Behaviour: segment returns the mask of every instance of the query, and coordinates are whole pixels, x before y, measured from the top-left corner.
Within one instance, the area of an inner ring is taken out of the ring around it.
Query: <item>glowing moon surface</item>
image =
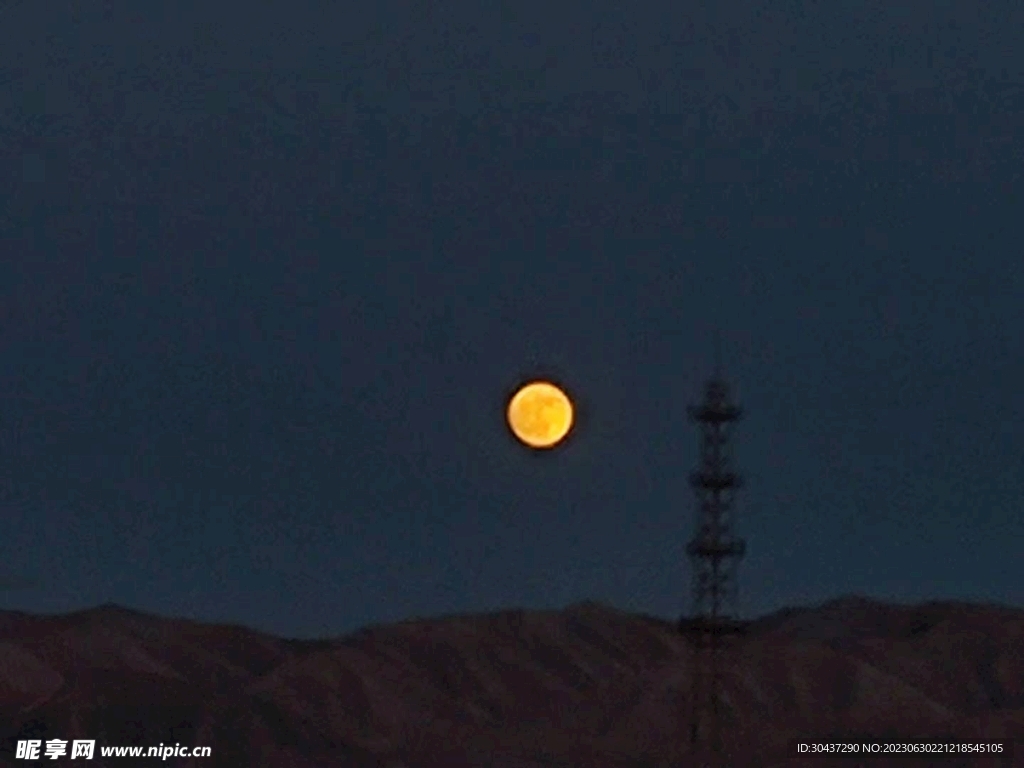
[[[507,413],[507,418],[510,428],[519,440],[533,448],[550,448],[562,441],[571,429],[573,422],[573,406],[567,395],[559,388],[549,382],[537,381],[528,384],[519,389],[509,402]]]

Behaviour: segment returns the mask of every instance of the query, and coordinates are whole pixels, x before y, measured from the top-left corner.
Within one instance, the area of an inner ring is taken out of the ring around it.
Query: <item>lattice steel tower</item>
[[[732,528],[734,492],[742,485],[742,479],[733,467],[730,442],[731,426],[742,417],[743,410],[732,402],[730,391],[716,362],[715,374],[706,384],[703,402],[687,409],[691,420],[697,423],[701,432],[700,467],[689,476],[697,498],[695,534],[686,549],[692,565],[692,614],[680,620],[680,630],[687,634],[693,647],[690,725],[691,755],[702,758],[697,764],[715,768],[725,765],[722,738],[722,697],[721,682],[722,650],[727,638],[743,634],[746,625],[735,616],[737,592],[736,569],[745,552],[745,542],[736,536]]]

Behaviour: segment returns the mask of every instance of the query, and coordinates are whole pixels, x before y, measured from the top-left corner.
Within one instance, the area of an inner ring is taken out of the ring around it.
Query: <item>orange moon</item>
[[[564,439],[572,427],[574,415],[572,403],[566,393],[553,384],[543,381],[534,381],[520,388],[511,399],[507,409],[507,419],[512,432],[520,441],[533,448],[552,448]]]

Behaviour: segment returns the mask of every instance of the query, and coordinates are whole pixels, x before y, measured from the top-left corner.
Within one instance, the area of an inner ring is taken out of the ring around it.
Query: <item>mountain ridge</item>
[[[685,759],[693,653],[672,622],[587,601],[548,611],[514,610],[424,618],[366,627],[340,637],[303,640],[279,638],[240,626],[155,616],[109,604],[59,616],[0,611],[0,765],[10,765],[16,740],[28,738],[94,739],[105,745],[195,744],[212,746],[213,756],[202,760],[168,759],[167,765],[453,768],[460,766],[662,766]],[[1024,739],[1024,608],[945,601],[902,605],[848,595],[813,606],[780,610],[750,621],[747,637],[726,652],[723,702],[734,765],[784,765],[793,739],[890,738]]]

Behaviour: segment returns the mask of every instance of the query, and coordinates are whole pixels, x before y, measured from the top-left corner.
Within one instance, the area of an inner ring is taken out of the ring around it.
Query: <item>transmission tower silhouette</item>
[[[733,402],[721,368],[719,343],[716,338],[715,373],[706,383],[701,404],[688,407],[689,418],[698,425],[700,432],[700,467],[690,475],[690,483],[696,493],[697,506],[694,535],[686,548],[692,567],[692,613],[680,619],[679,628],[688,638],[693,650],[690,701],[690,755],[700,761],[693,764],[709,768],[724,768],[727,764],[722,743],[723,707],[722,675],[723,653],[730,639],[744,634],[747,624],[736,617],[737,586],[736,569],[745,552],[745,542],[733,532],[733,504],[735,491],[742,486],[742,478],[733,468],[730,439],[732,425],[742,418],[743,410]]]

